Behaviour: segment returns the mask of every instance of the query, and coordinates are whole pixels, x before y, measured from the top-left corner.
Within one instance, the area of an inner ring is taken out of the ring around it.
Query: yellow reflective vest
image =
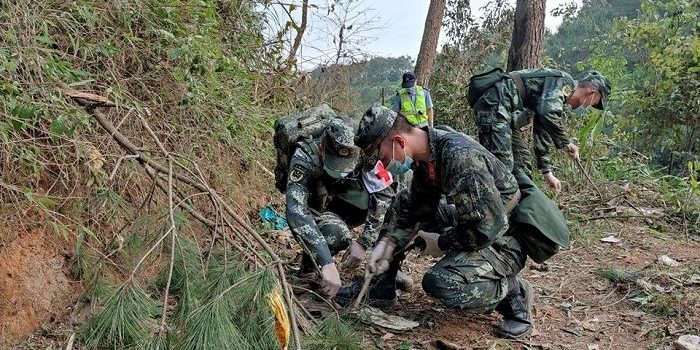
[[[420,127],[424,126],[428,124],[428,119],[424,89],[420,86],[415,86],[416,95],[415,104],[411,99],[410,95],[407,88],[403,88],[398,91],[401,103],[400,112],[412,125]]]

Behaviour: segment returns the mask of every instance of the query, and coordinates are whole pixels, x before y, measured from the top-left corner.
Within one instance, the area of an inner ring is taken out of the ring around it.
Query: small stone
[[[614,236],[614,235],[610,235],[600,239],[601,242],[608,243],[616,243],[620,242],[620,239]]]
[[[681,264],[677,261],[671,258],[667,255],[663,255],[658,257],[658,262],[663,265],[674,267],[680,266]]]
[[[679,350],[700,350],[700,336],[694,335],[682,335],[673,343],[674,349]]]

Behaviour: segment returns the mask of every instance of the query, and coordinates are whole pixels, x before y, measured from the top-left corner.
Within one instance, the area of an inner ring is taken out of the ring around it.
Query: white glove
[[[429,255],[436,258],[441,257],[445,253],[438,247],[438,239],[440,235],[438,233],[430,232],[419,230],[418,235],[420,237],[425,241],[426,245],[425,249],[423,249],[419,255],[424,256]]]
[[[396,247],[396,245],[392,239],[384,238],[376,245],[371,254],[367,264],[367,270],[371,273],[378,275],[388,270],[389,264],[393,257],[393,253]]]
[[[551,171],[543,175],[544,180],[549,187],[553,189],[555,193],[559,193],[561,190],[561,183],[553,174]]]
[[[330,298],[334,297],[337,292],[341,287],[342,284],[339,273],[334,262],[329,264],[325,265],[321,268],[322,281],[321,279],[321,286],[324,293]]]
[[[351,269],[355,268],[365,259],[366,255],[366,249],[360,244],[354,241],[346,251],[343,260],[343,268]]]
[[[579,149],[575,144],[571,143],[568,143],[563,149],[568,155],[572,160],[580,160]]]

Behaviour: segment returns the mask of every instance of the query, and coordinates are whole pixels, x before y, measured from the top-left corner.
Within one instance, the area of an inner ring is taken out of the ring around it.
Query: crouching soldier
[[[356,143],[366,154],[376,157],[391,171],[403,171],[407,168],[413,169],[414,176],[410,191],[399,194],[393,204],[396,217],[388,232],[375,246],[367,263],[368,271],[377,276],[369,293],[372,298],[372,289],[391,289],[391,275],[405,256],[402,252],[413,239],[415,223],[429,220],[439,211],[444,219],[443,227],[437,238],[437,245],[445,253],[444,257],[426,272],[421,282],[425,292],[451,308],[481,312],[496,310],[503,315],[503,323],[494,330],[499,336],[519,338],[529,335],[533,329],[532,308],[534,292],[530,284],[517,275],[524,267],[528,252],[532,251],[536,260],[543,260],[554,254],[560,246],[568,245],[568,231],[561,212],[524,176],[520,185],[512,173],[492,154],[470,137],[446,127],[429,128],[416,128],[400,115],[368,113],[361,120]],[[517,216],[521,222],[510,224],[509,217]],[[373,295],[391,295],[377,292]],[[443,195],[445,203],[439,204]],[[533,236],[525,239],[520,236]]]
[[[341,286],[341,281],[334,257],[341,250],[348,249],[344,260],[346,265],[351,267],[356,266],[365,259],[365,251],[374,243],[393,195],[393,191],[389,185],[376,187],[370,193],[365,185],[365,180],[357,167],[361,152],[354,144],[354,132],[351,126],[337,118],[331,118],[318,140],[309,137],[299,142],[290,159],[286,189],[286,217],[294,237],[306,248],[302,261],[302,270],[309,272],[314,271],[314,265],[319,266],[321,273],[321,286],[326,295],[333,297]],[[365,224],[362,234],[354,241],[350,238],[350,228]]]

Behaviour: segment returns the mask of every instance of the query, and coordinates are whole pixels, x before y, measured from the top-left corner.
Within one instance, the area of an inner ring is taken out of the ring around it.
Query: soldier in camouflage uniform
[[[484,92],[474,105],[474,118],[479,131],[479,141],[513,172],[523,171],[532,178],[531,158],[525,131],[533,122],[533,138],[537,167],[542,174],[546,183],[558,192],[561,187],[560,181],[554,176],[550,155],[551,146],[565,150],[572,159],[579,159],[578,149],[566,135],[563,117],[564,104],[568,104],[579,114],[583,114],[590,105],[601,110],[605,109],[604,101],[611,92],[611,82],[597,71],[590,71],[576,83],[569,74],[558,70],[548,69],[527,69],[503,74],[503,79]]]
[[[390,187],[374,193],[368,193],[357,165],[360,153],[353,141],[354,135],[353,128],[338,119],[332,119],[319,141],[302,141],[291,158],[286,193],[286,217],[293,234],[312,256],[304,255],[303,266],[307,271],[312,269],[314,262],[322,271],[322,288],[328,295],[333,296],[341,284],[340,278],[333,256],[340,251],[349,247],[345,262],[355,266],[365,258],[365,251],[375,241],[394,193]],[[365,223],[363,233],[352,243],[349,229]]]
[[[397,195],[393,208],[396,218],[386,235],[377,243],[367,263],[367,269],[382,281],[383,273],[392,269],[404,256],[402,252],[411,240],[416,222],[431,220],[437,211],[444,208],[439,203],[441,196],[445,196],[447,204],[453,208],[449,220],[452,224],[443,228],[436,243],[446,255],[427,271],[421,284],[425,292],[452,308],[482,312],[495,309],[504,315],[504,322],[494,330],[501,336],[518,338],[528,335],[533,329],[531,311],[533,290],[527,282],[517,276],[525,264],[526,256],[509,225],[509,212],[518,203],[520,192],[515,177],[497,158],[473,139],[448,127],[416,128],[400,115],[395,119],[388,113],[366,113],[361,122],[355,143],[367,154],[381,160],[393,174],[413,168],[414,176],[410,190]]]

